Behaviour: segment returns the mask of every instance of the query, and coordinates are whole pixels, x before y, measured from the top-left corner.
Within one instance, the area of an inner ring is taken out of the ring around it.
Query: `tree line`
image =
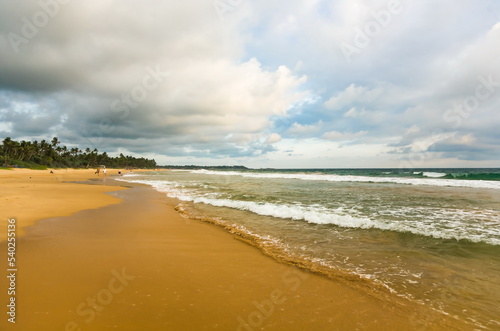
[[[5,167],[17,167],[37,169],[56,168],[95,168],[103,165],[109,168],[156,168],[157,166],[155,159],[138,158],[121,154],[117,157],[111,157],[105,152],[99,153],[98,148],[82,150],[76,147],[70,148],[62,145],[56,136],[49,142],[45,140],[37,141],[16,141],[7,136],[0,146],[0,163]]]

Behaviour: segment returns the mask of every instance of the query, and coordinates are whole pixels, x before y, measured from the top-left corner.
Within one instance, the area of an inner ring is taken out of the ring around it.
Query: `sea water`
[[[214,222],[250,240],[267,254],[282,260],[295,263],[333,278],[352,279],[358,278],[374,286],[466,322],[475,328],[489,330],[500,329],[500,169],[417,169],[412,171],[392,169],[318,169],[286,170],[263,169],[236,171],[204,170],[177,170],[130,174],[124,176],[121,180],[147,184],[179,201],[178,210],[187,216]]]

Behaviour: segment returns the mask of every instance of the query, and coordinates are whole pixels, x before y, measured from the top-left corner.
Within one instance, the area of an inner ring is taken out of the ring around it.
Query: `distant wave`
[[[409,177],[378,177],[364,176],[346,175],[324,174],[292,173],[270,173],[227,171],[195,170],[191,172],[210,175],[231,176],[239,176],[251,178],[274,178],[307,180],[339,182],[362,182],[385,183],[389,183],[413,185],[438,186],[451,187],[485,188],[492,189],[500,189],[500,181],[488,180],[463,180],[466,179],[473,179],[464,175],[467,178],[457,177],[449,177],[450,175],[442,173],[436,173],[430,172],[422,173],[422,177],[426,175],[427,178],[421,177],[417,178]],[[483,175],[477,174],[476,179]],[[497,174],[488,174],[491,176]]]
[[[449,174],[445,173],[433,172],[420,172],[416,171],[418,172],[413,172],[413,175],[415,175],[419,177],[423,177],[438,178],[445,177]]]
[[[424,172],[422,173],[424,177],[438,178],[447,176],[447,174],[445,173],[429,172]]]
[[[329,224],[346,228],[375,229],[399,232],[404,233],[408,232],[413,234],[443,239],[467,240],[473,242],[483,242],[492,245],[500,245],[500,233],[492,233],[490,229],[479,227],[474,228],[474,232],[462,227],[454,220],[452,226],[439,228],[433,227],[431,223],[424,226],[420,223],[393,222],[373,219],[366,217],[353,216],[344,211],[327,209],[316,206],[309,206],[298,204],[292,205],[235,200],[220,198],[213,194],[207,195],[200,194],[183,188],[178,183],[166,181],[140,180],[123,180],[126,181],[151,185],[155,189],[166,194],[170,197],[185,201],[210,205],[218,207],[226,207],[251,212],[260,215],[289,219],[317,224]]]
[[[474,174],[468,173],[450,173],[452,174],[447,174],[444,178],[450,179],[469,180],[491,181],[500,181],[500,174],[498,173],[486,173],[482,174],[472,173]]]

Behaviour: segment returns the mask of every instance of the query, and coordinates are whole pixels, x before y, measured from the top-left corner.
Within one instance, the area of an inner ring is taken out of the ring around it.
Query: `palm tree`
[[[44,156],[48,154],[52,147],[48,144],[46,140],[42,140],[40,143],[40,156]]]
[[[23,139],[19,145],[18,150],[19,156],[18,154],[18,159],[21,161],[23,161],[26,154],[27,154],[28,150],[28,145],[31,144],[25,141]]]
[[[27,141],[13,141],[10,137],[6,137],[0,145],[0,157],[3,157],[4,164],[14,163],[18,162],[22,165],[22,161],[48,166],[69,166],[78,167],[85,164],[88,166],[96,166],[100,164],[105,164],[109,166],[126,167],[152,168],[156,167],[156,161],[143,158],[137,158],[130,156],[126,156],[121,153],[118,157],[111,157],[104,151],[101,155],[96,148],[92,149],[86,147],[85,152],[76,147],[70,149],[66,146],[61,146],[58,138],[54,137],[50,144],[45,140],[31,142]]]
[[[27,154],[27,161],[31,161],[32,157],[37,154],[37,150],[34,144],[29,144],[26,152]]]
[[[51,143],[54,148],[58,145],[60,144],[60,142],[58,138],[57,137],[53,137],[52,141],[51,142]]]
[[[7,163],[7,158],[11,150],[12,143],[12,139],[10,137],[6,137],[3,141],[3,147],[4,159],[4,163]]]

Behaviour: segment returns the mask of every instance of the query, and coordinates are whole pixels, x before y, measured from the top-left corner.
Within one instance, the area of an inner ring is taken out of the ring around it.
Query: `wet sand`
[[[25,229],[26,235],[18,238],[17,257],[18,261],[16,307],[16,325],[8,323],[6,313],[1,313],[0,330],[442,330],[467,329],[426,309],[396,298],[384,300],[372,296],[369,291],[352,288],[342,282],[328,279],[278,262],[264,255],[258,250],[217,226],[181,217],[174,209],[176,201],[170,199],[146,186],[125,184],[128,190],[105,186],[102,177],[91,185],[73,184],[96,189],[94,196],[103,201],[105,188],[109,201],[122,203],[80,211],[70,216],[45,219]],[[7,278],[0,278],[0,302],[7,302]],[[7,261],[7,246],[5,241],[0,244],[0,261]],[[106,185],[125,185],[106,178]],[[11,207],[2,201],[2,209]]]
[[[52,174],[49,170],[12,169],[14,170],[0,170],[0,217],[0,228],[5,229],[9,218],[17,218],[17,235],[23,235],[25,227],[35,224],[36,220],[58,216],[66,216],[83,209],[97,208],[111,204],[119,203],[120,201],[114,197],[102,194],[114,190],[120,190],[120,187],[108,187],[102,184],[100,187],[70,183],[76,181],[83,181],[93,178],[105,178],[102,173],[100,176],[95,175],[93,169],[65,170],[54,169]],[[6,239],[6,231],[0,231],[0,242]],[[115,174],[120,170],[108,169],[108,176]]]

